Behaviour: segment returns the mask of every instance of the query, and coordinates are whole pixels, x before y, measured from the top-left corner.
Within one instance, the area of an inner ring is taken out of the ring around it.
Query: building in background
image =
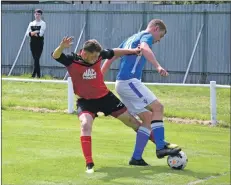
[[[106,1],[108,0],[99,1],[95,0],[91,1],[86,0],[82,1],[61,1],[45,0],[41,0],[39,1],[2,1],[2,4],[126,4],[143,3],[162,4],[166,5],[173,4],[210,4],[216,4],[227,3],[231,3],[230,1],[153,1],[137,0],[131,1],[133,0],[128,1],[124,0],[114,0]]]
[[[39,1],[3,1],[0,3],[5,4],[72,4],[75,2],[73,1],[53,1],[45,0],[41,0]]]
[[[221,84],[230,84],[230,42],[226,42],[230,39],[230,5],[226,3],[220,4],[218,6],[205,4],[197,5],[158,5],[151,3],[144,6],[141,4],[134,5],[134,3],[118,4],[91,4],[72,6],[73,5],[48,4],[52,1],[42,1],[39,8],[48,10],[44,18],[49,24],[46,34],[47,41],[41,59],[41,67],[45,75],[49,75],[60,78],[64,77],[66,72],[63,67],[53,63],[51,60],[50,54],[54,47],[59,41],[63,34],[72,35],[76,38],[76,43],[81,34],[81,30],[84,29],[79,45],[80,47],[85,39],[94,38],[100,40],[103,47],[108,48],[117,46],[122,42],[124,38],[139,30],[154,16],[158,18],[162,18],[168,26],[169,30],[167,35],[162,44],[153,46],[153,50],[157,53],[158,58],[171,74],[171,78],[160,78],[158,74],[153,71],[152,67],[148,62],[143,73],[142,80],[146,82],[179,83],[183,80],[189,61],[191,57],[196,43],[197,45],[187,81],[187,83],[209,83],[209,81],[214,80]],[[39,6],[36,4],[29,4],[26,6],[14,6],[2,5],[2,42],[4,46],[2,48],[2,74],[8,74],[20,48],[28,24],[33,16],[33,10]],[[28,44],[24,44],[21,51],[14,69],[13,74],[19,74],[30,73],[33,61],[30,53],[28,53]],[[110,73],[105,79],[109,81],[114,81],[116,74],[118,70],[119,62],[115,62],[110,69]],[[63,23],[57,25],[57,19]],[[17,27],[17,35],[15,32],[15,24]],[[196,42],[200,32],[201,33],[198,42]],[[95,12],[96,7],[100,10]],[[214,21],[217,25],[214,28]],[[144,12],[144,7],[147,12]],[[202,25],[204,25],[201,32]]]

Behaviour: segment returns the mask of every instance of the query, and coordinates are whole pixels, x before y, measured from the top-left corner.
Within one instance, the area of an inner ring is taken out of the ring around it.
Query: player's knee
[[[80,118],[81,126],[81,130],[84,134],[85,133],[91,132],[92,126],[92,122],[93,120],[91,116],[87,114],[85,115],[81,115]]]
[[[152,107],[152,110],[155,114],[155,112],[159,112],[163,113],[164,112],[164,108],[163,104],[162,104],[158,101],[154,103]]]
[[[91,131],[91,124],[88,120],[87,122],[87,119],[83,119],[82,121],[81,119],[81,131],[83,132],[87,132]]]
[[[152,113],[148,111],[144,112],[138,114],[140,118],[142,121],[142,125],[146,127],[148,127],[150,125]]]

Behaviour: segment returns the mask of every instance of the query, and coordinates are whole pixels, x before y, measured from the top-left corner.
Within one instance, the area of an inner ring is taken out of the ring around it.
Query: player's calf
[[[141,125],[141,122],[138,120],[132,115],[127,111],[117,117],[117,119],[119,119],[121,121],[127,126],[131,128],[135,131],[137,131]]]
[[[86,172],[88,173],[92,173],[94,172],[93,167],[94,165],[92,155],[92,140],[91,135],[93,120],[92,116],[88,113],[82,113],[79,117],[81,124],[81,134],[80,138],[82,150],[86,163],[87,168]]]

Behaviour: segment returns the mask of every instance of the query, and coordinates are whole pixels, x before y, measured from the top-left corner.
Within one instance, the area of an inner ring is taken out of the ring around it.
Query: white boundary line
[[[223,176],[227,174],[229,172],[225,172],[225,173],[215,176],[210,176],[206,178],[197,180],[195,181],[193,181],[187,184],[188,185],[193,185],[204,182],[208,180],[218,178]]]

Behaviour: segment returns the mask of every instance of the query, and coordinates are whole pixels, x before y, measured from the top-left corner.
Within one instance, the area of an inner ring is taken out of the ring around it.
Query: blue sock
[[[163,149],[165,145],[164,136],[164,125],[162,120],[153,120],[151,123],[152,133],[154,136],[154,140],[156,144],[156,149],[158,150]]]
[[[137,132],[136,141],[134,152],[132,157],[137,160],[140,160],[142,157],[143,152],[146,145],[148,141],[150,136],[150,132],[151,132],[149,129],[142,126],[140,126]]]

